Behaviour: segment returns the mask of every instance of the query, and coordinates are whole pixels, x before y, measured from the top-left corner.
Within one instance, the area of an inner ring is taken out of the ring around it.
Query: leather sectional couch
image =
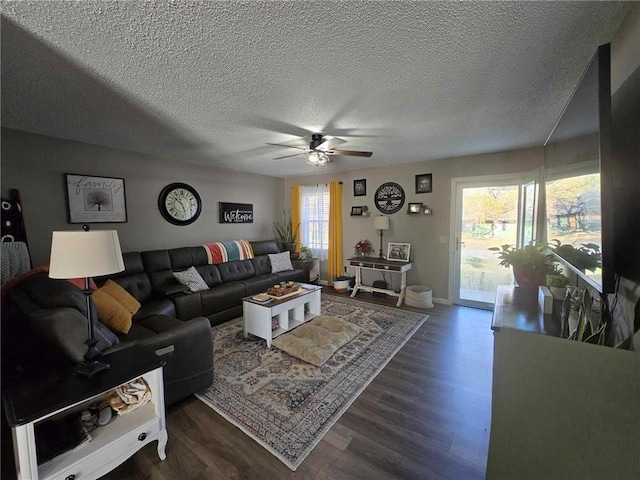
[[[242,298],[266,290],[269,286],[282,281],[309,281],[309,270],[300,268],[272,274],[268,254],[279,253],[277,242],[269,241],[252,242],[254,258],[209,266],[204,247],[189,247],[141,252],[131,252],[123,254],[125,270],[117,274],[95,279],[98,287],[111,278],[140,302],[141,306],[134,316],[131,328],[127,334],[115,333],[100,323],[92,303],[92,315],[99,347],[105,354],[135,344],[146,345],[167,360],[164,368],[165,400],[168,405],[210,385],[213,380],[213,341],[209,327],[242,315]],[[9,292],[9,302],[16,324],[3,326],[3,345],[10,345],[13,335],[27,335],[34,340],[28,348],[10,349],[9,358],[3,353],[3,365],[15,361],[27,364],[35,362],[41,367],[59,367],[61,358],[68,362],[80,362],[86,348],[84,342],[87,336],[85,297],[79,289],[67,281],[51,279],[43,272],[27,278]],[[171,272],[185,270],[191,266],[195,267],[210,288],[204,291],[192,293],[176,281]]]

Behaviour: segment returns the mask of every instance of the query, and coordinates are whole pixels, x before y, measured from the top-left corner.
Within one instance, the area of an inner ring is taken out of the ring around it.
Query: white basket
[[[334,280],[333,282],[333,286],[334,290],[342,292],[346,292],[348,288],[350,283],[350,279],[346,280]]]
[[[432,291],[430,287],[418,285],[408,286],[405,292],[405,301],[406,305],[414,307],[423,308],[433,308],[434,306],[432,300]]]

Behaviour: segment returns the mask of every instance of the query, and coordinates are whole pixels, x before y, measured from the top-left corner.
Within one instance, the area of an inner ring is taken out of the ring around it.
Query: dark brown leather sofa
[[[106,353],[135,344],[146,345],[167,361],[164,368],[165,400],[167,406],[210,385],[213,380],[213,343],[210,327],[242,315],[242,298],[266,290],[269,286],[282,281],[309,281],[309,270],[300,268],[272,274],[268,254],[280,252],[277,244],[274,240],[252,242],[255,258],[248,260],[233,261],[216,265],[209,265],[204,247],[192,247],[129,253],[123,254],[125,270],[117,274],[95,279],[99,287],[109,278],[118,283],[141,303],[141,309],[133,316],[133,325],[126,335],[113,332],[99,322],[94,307],[91,312],[100,349]],[[3,313],[3,346],[8,345],[8,350],[3,350],[3,368],[9,364],[15,376],[31,376],[22,366],[28,364],[45,374],[47,368],[59,367],[61,362],[80,362],[86,348],[87,326],[85,299],[81,291],[67,281],[51,279],[42,273],[27,278],[9,292],[10,325],[4,322],[6,317]],[[186,293],[186,288],[175,280],[172,272],[184,270],[194,265],[210,288],[203,292]],[[11,338],[26,338],[34,340],[26,347],[23,342],[19,350],[13,349]]]

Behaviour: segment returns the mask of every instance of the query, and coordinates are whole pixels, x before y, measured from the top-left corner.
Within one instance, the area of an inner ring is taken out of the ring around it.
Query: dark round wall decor
[[[196,221],[201,212],[202,206],[201,198],[195,189],[189,185],[184,183],[172,183],[163,188],[158,199],[158,205],[160,212],[165,219],[172,224],[181,226],[188,225]]]
[[[387,182],[383,184],[376,190],[374,198],[375,204],[379,211],[386,214],[392,214],[398,212],[403,207],[405,200],[405,193],[402,187],[398,184],[394,182]]]

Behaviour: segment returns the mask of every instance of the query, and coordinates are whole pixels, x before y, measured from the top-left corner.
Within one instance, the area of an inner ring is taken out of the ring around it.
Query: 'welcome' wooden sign
[[[229,203],[223,202],[219,202],[219,223],[253,223],[253,204]]]

